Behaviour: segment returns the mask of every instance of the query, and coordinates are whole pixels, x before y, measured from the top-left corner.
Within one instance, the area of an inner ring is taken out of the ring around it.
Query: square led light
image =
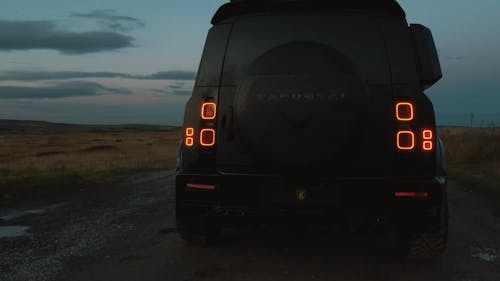
[[[200,133],[200,144],[205,147],[210,147],[214,145],[215,143],[215,130],[213,129],[202,129]]]
[[[433,138],[433,131],[431,130],[426,129],[428,130],[423,130],[422,135],[424,140],[432,140]]]
[[[424,141],[422,145],[423,150],[425,151],[429,151],[433,150],[433,142],[431,141]]]
[[[193,147],[194,145],[194,138],[192,137],[186,137],[185,141],[185,145],[188,147]]]
[[[396,105],[396,117],[398,121],[405,121],[403,122],[412,121],[414,118],[414,108],[412,103],[408,102],[398,102]]]
[[[410,150],[414,149],[415,145],[415,136],[413,132],[411,131],[399,131],[397,134],[397,148],[400,150]]]
[[[205,120],[211,120],[215,119],[216,115],[216,104],[212,102],[206,102],[202,104],[201,115],[202,119]]]

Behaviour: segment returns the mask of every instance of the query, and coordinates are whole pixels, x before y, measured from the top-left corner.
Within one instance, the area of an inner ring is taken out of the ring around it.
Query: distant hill
[[[152,125],[134,124],[112,125],[96,125],[76,124],[54,123],[42,121],[18,120],[10,120],[0,119],[0,134],[35,134],[58,133],[75,133],[98,132],[130,132],[153,131],[171,131],[179,129],[179,127],[173,126]]]

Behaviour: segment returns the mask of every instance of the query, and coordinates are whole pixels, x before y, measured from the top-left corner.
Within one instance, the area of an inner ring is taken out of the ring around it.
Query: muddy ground
[[[111,186],[85,188],[58,198],[33,198],[21,206],[0,208],[0,281],[19,280],[142,280],[316,280],[411,280],[500,281],[500,219],[492,214],[489,201],[466,192],[452,183],[449,188],[450,214],[450,234],[447,252],[438,260],[433,262],[407,261],[393,254],[386,245],[391,244],[391,236],[373,233],[310,229],[303,231],[263,227],[233,231],[225,234],[224,241],[215,245],[188,245],[181,240],[175,229],[173,171],[146,173],[132,176],[122,183]]]

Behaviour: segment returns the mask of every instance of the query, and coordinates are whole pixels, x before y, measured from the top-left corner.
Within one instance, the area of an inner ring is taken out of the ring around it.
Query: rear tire
[[[198,223],[184,221],[181,219],[177,218],[177,229],[178,233],[183,240],[189,244],[195,245],[210,244],[214,244],[220,241],[220,237],[221,229],[218,225],[206,223],[204,227],[200,227]]]
[[[408,249],[407,255],[409,259],[435,259],[439,257],[443,254],[446,248],[448,232],[448,204],[446,194],[443,203],[439,228],[436,232],[430,233],[421,233],[415,232],[410,234],[408,238]]]
[[[447,230],[443,229],[435,233],[415,233],[411,235],[409,243],[408,258],[411,259],[435,259],[439,257],[444,251],[446,247],[447,234]]]

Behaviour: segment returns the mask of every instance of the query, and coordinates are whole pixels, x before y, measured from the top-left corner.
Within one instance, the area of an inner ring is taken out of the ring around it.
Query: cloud
[[[129,16],[117,15],[116,10],[110,9],[105,9],[103,10],[95,10],[88,13],[75,13],[71,14],[71,16],[79,18],[97,20],[100,25],[104,28],[116,32],[129,32],[136,28],[145,26],[145,23],[141,20],[137,18]]]
[[[190,95],[194,92],[191,90],[175,90],[170,93],[174,95],[185,96]]]
[[[7,61],[7,63],[17,65],[35,65],[34,63],[23,61],[9,60],[11,61]]]
[[[153,74],[141,76],[134,76],[134,78],[141,79],[147,79],[172,80],[194,80],[196,76],[196,72],[188,71],[161,71]]]
[[[58,29],[56,25],[53,21],[10,21],[0,20],[0,50],[8,51],[13,50],[50,49],[59,51],[64,54],[83,54],[115,50],[127,47],[132,47],[135,38],[111,31],[98,31],[74,32]]]
[[[167,89],[151,89],[152,92],[157,93],[157,96],[170,95],[171,93],[171,91]]]
[[[5,71],[0,73],[0,81],[4,80],[19,81],[29,81],[52,80],[91,78],[115,78],[138,79],[163,80],[194,80],[196,76],[196,72],[182,71],[163,71],[146,75],[133,75],[125,73],[113,72],[91,72],[69,71]]]
[[[193,91],[194,81],[189,82],[183,81],[177,81],[173,83],[166,86],[165,88],[161,89],[152,89],[150,90],[161,95],[165,95],[184,96],[188,96],[192,95]]]
[[[70,81],[68,82],[59,83],[51,86],[37,87],[7,86],[0,86],[0,99],[50,99],[85,96],[96,96],[106,94],[126,94],[131,93],[125,89],[112,88],[106,87],[96,82],[78,81]]]
[[[179,89],[183,88],[183,84],[171,84],[173,85],[168,85],[167,88],[172,89]]]
[[[127,78],[131,76],[123,73],[107,72],[90,72],[68,71],[39,72],[33,71],[6,71],[0,73],[0,80],[25,81],[55,80],[65,79],[84,78],[111,78],[122,77]]]
[[[184,89],[170,89],[170,87],[167,87],[167,89],[152,89],[153,92],[163,95],[167,95],[184,96],[190,96],[193,92],[192,90]]]

